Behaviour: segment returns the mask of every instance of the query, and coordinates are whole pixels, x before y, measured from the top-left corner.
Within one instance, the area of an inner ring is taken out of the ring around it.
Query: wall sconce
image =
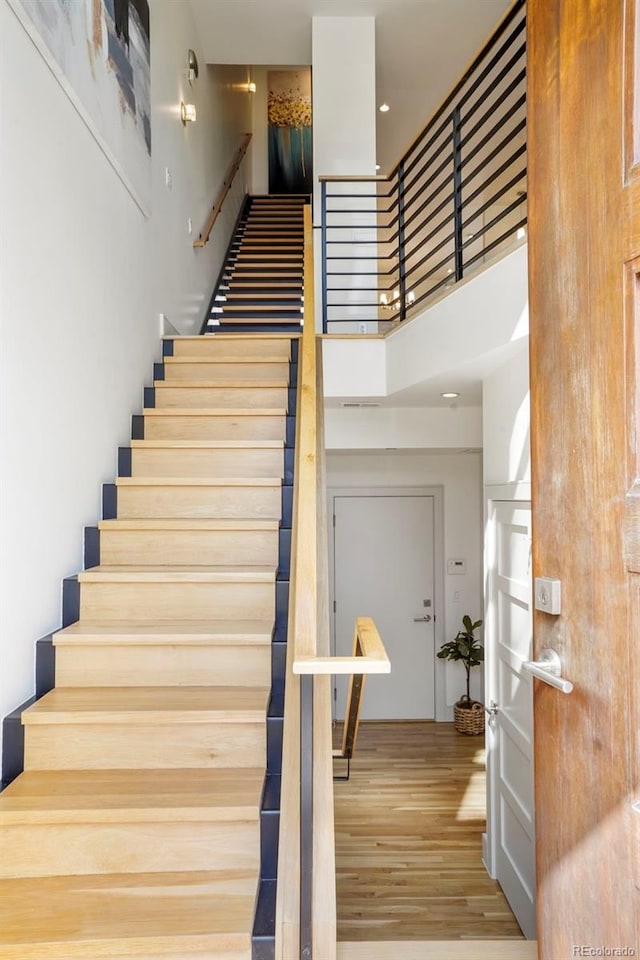
[[[247,84],[247,92],[251,93],[255,93],[256,91],[256,83],[250,80]]]
[[[199,69],[197,57],[195,53],[192,49],[188,49],[188,53],[187,78],[189,83],[192,84],[198,77],[199,73]]]
[[[181,101],[181,119],[184,126],[186,126],[188,122],[196,122],[197,117],[195,104],[186,104]]]

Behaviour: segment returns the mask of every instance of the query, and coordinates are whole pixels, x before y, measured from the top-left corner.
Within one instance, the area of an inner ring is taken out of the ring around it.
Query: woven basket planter
[[[454,725],[457,732],[467,735],[479,735],[484,732],[485,724],[485,716],[484,705],[478,701],[469,701],[461,700],[454,704]]]

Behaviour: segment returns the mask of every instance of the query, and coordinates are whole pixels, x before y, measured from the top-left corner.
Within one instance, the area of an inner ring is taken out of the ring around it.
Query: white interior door
[[[434,618],[434,496],[355,495],[334,497],[334,622],[335,651],[338,656],[351,654],[355,618],[368,615],[374,619],[390,658],[391,675],[367,678],[361,715],[363,719],[433,719],[435,714]],[[340,720],[345,715],[346,679],[337,677],[336,715]]]
[[[532,659],[531,505],[527,502],[493,501],[491,514],[492,552],[490,563],[487,651],[488,679],[487,700],[496,704],[497,713],[489,725],[487,736],[489,772],[489,797],[488,810],[494,857],[494,872],[526,937],[536,938],[533,731],[533,698],[531,677],[522,671],[523,662]]]

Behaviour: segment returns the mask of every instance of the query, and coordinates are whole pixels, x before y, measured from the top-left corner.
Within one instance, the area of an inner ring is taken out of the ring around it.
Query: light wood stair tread
[[[248,646],[270,644],[273,625],[271,620],[222,620],[194,621],[188,620],[166,621],[90,621],[82,619],[53,634],[54,645],[69,645],[91,643],[95,645],[116,641],[135,645],[172,644],[183,643],[207,645],[211,643]]]
[[[210,357],[208,356],[196,357],[171,356],[163,358],[166,365],[189,365],[193,364],[202,365],[204,364],[209,365],[213,368],[217,365],[244,365],[246,364],[283,365],[289,362],[285,359],[276,357],[252,356],[243,355],[236,357]]]
[[[286,340],[299,339],[300,334],[287,334],[279,332],[268,333],[242,334],[237,335],[222,332],[213,334],[206,334],[207,337],[215,336],[218,340],[235,341],[240,338],[245,342],[252,339],[260,340],[271,339],[284,339]],[[202,335],[173,337],[168,335],[162,339],[171,340],[191,341],[195,343],[202,343]]]
[[[154,380],[155,389],[215,388],[232,389],[256,389],[285,388],[289,386],[289,381],[285,379],[264,379],[260,380],[252,379],[228,379],[211,377],[205,380]]]
[[[255,902],[255,873],[231,869],[225,871],[177,873],[123,874],[17,879],[0,882],[0,900],[3,905],[3,922],[0,942],[4,960],[102,960],[119,957],[128,960],[132,958],[186,960],[192,954],[199,958],[217,956],[216,952],[248,950]]]
[[[265,687],[203,687],[185,686],[159,687],[59,687],[52,690],[23,712],[22,721],[24,725],[35,724],[149,723],[260,722],[265,720],[269,689]]]
[[[166,530],[180,531],[185,530],[226,531],[247,530],[274,531],[279,529],[280,521],[275,519],[241,518],[170,518],[112,519],[100,521],[97,527],[101,530],[138,530],[143,531]]]
[[[116,486],[123,487],[157,486],[190,487],[206,486],[221,487],[242,486],[280,487],[282,483],[281,478],[268,478],[262,477],[248,478],[226,477],[222,478],[212,477],[116,477]]]
[[[282,408],[219,408],[215,409],[201,408],[190,408],[144,408],[143,413],[144,417],[164,416],[179,417],[203,416],[210,417],[251,417],[258,416],[265,417],[286,416],[286,410]]]
[[[218,450],[251,450],[260,449],[279,450],[284,449],[284,441],[280,440],[195,440],[142,440],[130,440],[131,447],[138,449],[195,449]]]
[[[273,298],[273,294],[263,293],[244,294],[240,295],[231,290],[225,293],[225,297],[227,301],[230,299],[245,299],[254,301],[257,300],[268,300]],[[300,294],[296,293],[281,293],[274,299],[293,300],[295,301],[300,300]]]
[[[270,318],[243,317],[234,315],[233,317],[229,317],[230,322],[233,324],[240,324],[244,323],[249,324],[267,324],[271,322],[276,322],[279,324],[289,323],[299,325],[301,321],[301,316],[275,316]]]
[[[243,565],[239,567],[224,565],[173,565],[161,566],[133,565],[105,566],[99,565],[77,573],[79,582],[164,582],[270,582],[275,578],[276,568],[270,565]]]
[[[237,312],[248,311],[252,309],[256,312],[276,312],[285,310],[287,307],[276,304],[267,303],[256,305],[252,307],[251,304],[235,304],[227,301],[225,305],[222,309],[223,312]],[[300,309],[294,302],[290,309]]]
[[[257,820],[265,771],[253,768],[220,769],[61,771],[27,771],[7,787],[0,796],[0,824],[106,822],[125,819],[129,822],[163,821],[172,819],[229,822],[239,820]]]

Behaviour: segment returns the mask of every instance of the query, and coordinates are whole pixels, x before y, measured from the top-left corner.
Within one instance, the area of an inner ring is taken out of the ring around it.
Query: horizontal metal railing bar
[[[469,194],[464,196],[464,204],[466,205],[476,198],[486,188],[487,184],[497,179],[511,168],[515,166],[517,160],[527,153],[527,145],[523,142],[510,157],[497,167],[495,171],[492,171],[490,178],[482,183]],[[468,180],[463,182],[462,190],[468,185]]]
[[[492,203],[518,184],[526,175],[526,163],[525,167],[509,180],[506,184],[502,186],[496,194],[487,202]],[[480,185],[465,201],[466,205],[478,197],[484,190],[485,185]]]
[[[397,230],[392,237],[387,239],[361,240],[354,241],[336,240],[327,240],[325,245],[337,245],[344,246],[357,243],[357,247],[368,245],[385,246],[392,242],[398,235]],[[348,259],[354,259],[350,254]]]
[[[491,200],[487,201],[463,222],[463,229],[467,229],[479,217],[494,204],[495,200],[492,197]],[[525,192],[523,195],[516,198],[512,203],[513,207],[526,203],[527,197]],[[499,199],[503,195],[500,190],[496,198]],[[478,230],[475,235],[476,236],[481,235],[482,231]]]
[[[460,166],[462,171],[471,161],[475,159],[479,151],[489,144],[502,127],[499,128],[493,128],[474,146],[473,150],[469,151],[466,156],[461,159]],[[509,139],[526,129],[526,115],[510,129],[502,142],[508,142]],[[512,107],[504,119],[510,120],[518,110],[526,101],[526,95],[523,95]],[[486,162],[486,157],[482,162]]]
[[[353,209],[349,208],[337,208],[329,209],[326,210],[327,215],[334,214],[355,214],[370,213],[371,215],[385,213],[391,213],[391,209],[383,210],[375,210],[377,209],[368,210],[360,208]]]
[[[398,190],[398,178],[391,179],[387,180],[386,177],[382,182],[385,183],[392,183],[392,187],[387,193],[376,191],[371,194],[352,194],[339,192],[333,193],[328,191],[331,183],[337,183],[344,182],[340,178],[330,179],[323,177],[319,177],[318,180],[326,182],[327,186],[327,198],[334,197],[372,197],[386,199],[392,196]],[[347,182],[354,182],[371,183],[370,178],[364,177],[350,177]],[[381,182],[378,180],[376,186]]]
[[[398,255],[392,251],[391,253],[384,255],[379,255],[375,257],[369,256],[359,256],[351,254],[325,256],[327,261],[341,261],[348,260],[351,262],[369,261],[376,260],[374,261],[388,260]]]
[[[474,59],[465,73],[455,85],[449,94],[405,152],[403,159],[406,161],[437,122],[446,111],[451,112],[449,108],[457,101],[458,96],[488,54],[500,40],[525,5],[525,0],[517,0],[513,7],[506,15],[491,38]],[[389,177],[394,176],[400,165],[401,159],[389,173]]]
[[[369,287],[366,289],[370,292],[380,293],[391,292],[394,288],[394,283],[388,287]],[[354,287],[329,287],[328,290],[329,293],[334,292],[346,292],[353,291]],[[397,283],[395,285],[397,288]]]
[[[410,309],[412,310],[426,300],[428,300],[436,291],[450,283],[452,278],[447,276],[434,285],[427,291],[410,304]],[[344,318],[329,318],[329,323],[353,323],[354,319],[349,316]],[[373,322],[380,321],[380,317],[373,317],[364,321],[360,318],[360,322]],[[395,318],[391,317],[388,319],[392,320]]]
[[[492,71],[499,63],[502,57],[511,47],[526,27],[526,20],[523,18],[483,70],[478,77],[474,78],[473,84],[465,94],[458,100],[457,104],[462,111],[470,97],[474,95],[484,80],[488,78]],[[492,80],[486,89],[481,92],[476,100],[469,108],[464,111],[464,116],[469,116],[473,114],[482,100],[489,93],[493,91],[526,51],[526,37],[525,40]]]
[[[481,118],[472,129],[467,131],[461,139],[461,151],[474,135],[485,126],[486,123],[492,121],[493,126],[498,126],[498,121],[495,121],[496,104],[491,104],[487,109]],[[518,88],[526,80],[526,68],[524,67],[504,91],[504,95],[499,105],[506,100],[508,96]]]
[[[447,154],[439,166],[435,169],[433,173],[424,183],[420,184],[420,190],[426,190],[441,172],[453,164],[453,158],[452,154]],[[431,160],[430,158],[417,176],[409,183],[405,187],[404,194],[405,198],[408,195],[415,185],[419,183]],[[453,143],[453,133],[445,143]]]
[[[379,277],[390,276],[394,271],[390,270],[384,271],[377,270],[379,271],[358,271],[358,277],[368,277],[366,276]],[[354,272],[348,271],[334,271],[329,274],[330,277],[347,276],[352,277]]]
[[[514,166],[521,156],[526,153],[526,143],[523,143],[507,158],[499,165],[496,172],[492,172],[490,176],[482,182],[475,192],[482,190],[486,187],[488,183],[493,182],[501,174],[507,171],[510,167]],[[462,183],[462,191],[468,189],[470,183],[476,179],[478,174],[482,172],[482,164],[465,178]],[[464,197],[465,205],[473,197],[469,195]]]
[[[439,195],[440,190],[438,190],[433,192],[407,220],[406,223],[411,224],[419,214],[423,212],[426,207]],[[453,188],[450,193],[431,211],[430,216],[433,217],[437,215],[441,210],[449,204],[454,202],[455,196],[455,191]],[[415,236],[415,230],[411,235],[411,236]]]
[[[527,221],[526,216],[498,238],[493,241],[477,254],[464,263],[467,268],[493,250],[511,236],[513,232],[526,225]]]
[[[429,253],[424,255],[416,264],[407,269],[406,274],[407,278],[414,274],[416,270],[421,268],[428,261],[432,259],[434,255],[448,243],[453,243],[455,236],[455,231],[453,231],[434,248],[430,249]],[[453,251],[443,260],[437,266],[443,266],[455,257]],[[431,271],[421,277],[421,280],[429,277],[433,271]]]
[[[494,226],[511,213],[526,200],[526,197],[519,197],[501,211],[490,221],[484,225],[474,233],[473,240],[469,242],[475,242],[484,236],[487,231],[491,230]],[[511,233],[516,228],[512,228],[509,232]]]
[[[334,199],[359,199],[363,200],[368,199],[373,199],[377,200],[384,199],[388,199],[389,195],[371,194],[362,194],[358,193],[352,194],[345,194],[339,193],[333,194],[327,193],[327,200]]]
[[[422,147],[419,152],[413,160],[405,166],[404,171],[405,177],[409,176],[425,155],[437,141],[440,136],[450,127],[451,123],[452,114],[448,114],[443,117],[442,122],[439,127],[426,143]],[[452,140],[453,135],[451,132],[445,141]]]
[[[405,242],[407,244],[416,237],[420,235],[422,231],[430,220],[434,219],[435,217],[448,202],[453,203],[454,195],[453,190],[448,198],[446,203],[441,204],[430,213],[428,217],[419,224],[406,238]],[[436,236],[448,221],[453,219],[453,210],[446,215],[444,219],[440,220],[437,226],[431,230],[431,232],[421,239],[421,243],[425,243]]]
[[[439,261],[434,267],[421,276],[419,283],[421,283],[427,280],[442,268],[452,261],[454,257],[454,253],[452,252]],[[412,271],[407,271],[408,276]],[[425,259],[431,259],[430,255]],[[418,286],[418,284],[414,284],[414,286]]]

